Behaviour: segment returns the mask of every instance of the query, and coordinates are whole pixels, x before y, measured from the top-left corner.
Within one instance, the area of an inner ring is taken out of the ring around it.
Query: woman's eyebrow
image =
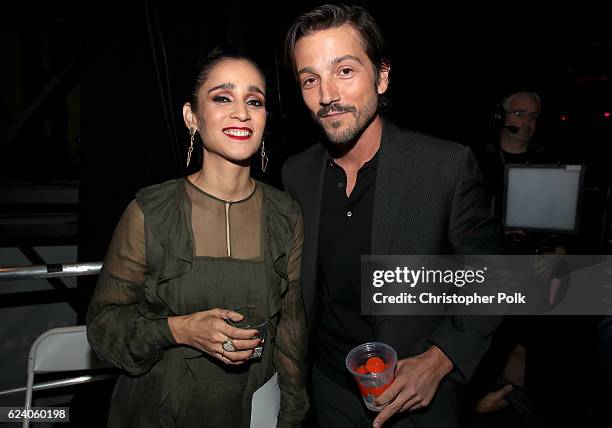
[[[248,86],[248,90],[254,92],[256,92],[262,95],[263,96],[265,96],[265,93],[257,86],[252,84]]]
[[[232,83],[228,82],[229,83],[224,83],[216,86],[210,89],[209,89],[208,93],[220,89],[234,89],[235,87],[236,86]]]

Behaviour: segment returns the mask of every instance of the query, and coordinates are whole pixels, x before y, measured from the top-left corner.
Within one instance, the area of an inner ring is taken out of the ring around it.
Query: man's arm
[[[453,198],[449,227],[449,239],[454,253],[462,255],[494,254],[503,254],[507,252],[504,246],[502,223],[490,213],[490,191],[483,180],[475,157],[469,148],[464,148],[462,163]],[[447,316],[440,324],[428,341],[442,349],[454,364],[455,368],[449,376],[453,381],[466,382],[470,379],[490,343],[491,336],[502,320],[502,316]]]
[[[442,379],[447,376],[456,381],[465,382],[470,378],[489,344],[491,334],[501,321],[501,317],[477,316],[446,316],[428,340],[432,345],[425,353],[398,361],[395,382],[377,400],[378,404],[388,403],[374,421],[372,427],[379,427],[395,413],[427,406],[431,401]],[[449,240],[456,254],[503,254],[503,236],[501,224],[491,216],[490,203],[490,192],[482,180],[474,155],[469,149],[464,149],[462,163],[453,198],[449,226]]]

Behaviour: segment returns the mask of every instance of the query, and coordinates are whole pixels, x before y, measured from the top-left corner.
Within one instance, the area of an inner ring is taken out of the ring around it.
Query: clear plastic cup
[[[366,407],[370,410],[378,412],[382,410],[385,406],[376,406],[373,401],[388,388],[393,383],[397,359],[397,355],[394,349],[388,345],[380,342],[368,342],[354,348],[347,354],[346,361],[346,367],[354,377],[357,383]]]
[[[262,344],[254,348],[254,351],[250,359],[262,357],[263,347],[266,337],[268,320],[263,315],[254,305],[246,305],[238,307],[230,308],[231,311],[236,312],[243,315],[243,319],[239,321],[233,321],[229,319],[225,319],[227,323],[235,327],[242,329],[256,329],[259,333],[259,335],[254,336],[253,339],[259,338]]]

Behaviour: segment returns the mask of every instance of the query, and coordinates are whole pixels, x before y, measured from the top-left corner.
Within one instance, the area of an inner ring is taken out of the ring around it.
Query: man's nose
[[[331,81],[325,80],[321,80],[320,89],[320,98],[319,103],[322,105],[329,105],[339,100],[340,98],[337,86]]]

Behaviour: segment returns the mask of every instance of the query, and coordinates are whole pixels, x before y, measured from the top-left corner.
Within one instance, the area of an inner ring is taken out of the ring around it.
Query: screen
[[[507,228],[546,231],[571,232],[577,232],[578,224],[578,213],[584,170],[584,165],[549,165],[507,164],[505,174],[505,192],[504,223]]]

